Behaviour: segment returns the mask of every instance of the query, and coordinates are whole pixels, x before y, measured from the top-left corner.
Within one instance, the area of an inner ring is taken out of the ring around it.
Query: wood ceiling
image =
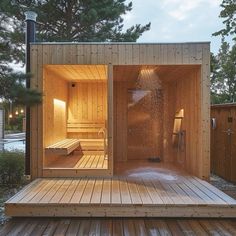
[[[48,76],[52,76],[72,82],[105,82],[107,79],[107,66],[105,65],[45,65],[44,68]]]
[[[151,66],[139,65],[120,65],[118,66],[114,66],[113,76],[115,81],[127,81],[129,82],[134,81],[141,75],[148,77],[152,77],[154,74],[160,78],[160,80],[167,82],[175,80],[185,76],[190,73],[194,70],[201,68],[199,65],[155,65]],[[107,79],[107,65],[45,65],[44,68],[48,76],[52,76],[72,82],[105,82]]]
[[[171,81],[178,79],[187,75],[193,71],[200,68],[200,66],[198,65],[159,65],[149,66],[141,65],[133,66],[125,65],[123,66],[114,66],[114,71],[113,73],[115,82],[116,81],[133,81],[137,79],[140,75],[142,75],[146,77],[152,77],[154,74],[160,78],[160,80],[168,82]]]

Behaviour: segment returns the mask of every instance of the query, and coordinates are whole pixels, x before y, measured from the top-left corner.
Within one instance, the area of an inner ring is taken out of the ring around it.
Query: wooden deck
[[[104,219],[98,218],[75,218],[71,219],[67,218],[36,218],[32,219],[24,218],[22,219],[14,219],[9,221],[0,231],[0,235],[8,236],[23,235],[41,236],[44,235],[56,236],[92,235],[96,236],[100,235],[135,236],[143,235],[158,236],[166,236],[199,235],[203,236],[208,235],[215,235],[219,236],[228,235],[236,235],[236,220],[223,220],[203,219],[199,220],[193,219],[163,219],[147,218],[143,219],[117,218],[108,218]]]
[[[60,217],[64,216],[71,217],[134,217],[236,217],[236,201],[210,184],[195,177],[184,175],[179,175],[177,179],[170,175],[169,178],[158,178],[145,176],[141,177],[134,176],[107,178],[50,178],[38,179],[34,181],[6,202],[6,214],[10,216],[56,216]]]

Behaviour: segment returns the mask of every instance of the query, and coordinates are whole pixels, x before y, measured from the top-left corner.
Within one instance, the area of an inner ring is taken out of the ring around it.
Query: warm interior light
[[[64,101],[57,99],[54,98],[53,101],[54,105],[63,109],[65,109],[66,103]]]
[[[182,121],[184,117],[184,109],[181,109],[177,111],[175,115],[173,130],[172,141],[173,145],[176,146],[178,145],[178,137],[180,130],[181,132],[182,126]]]
[[[15,115],[18,115],[19,113],[17,109],[15,112]]]
[[[13,117],[12,114],[9,114],[9,118],[12,118]]]

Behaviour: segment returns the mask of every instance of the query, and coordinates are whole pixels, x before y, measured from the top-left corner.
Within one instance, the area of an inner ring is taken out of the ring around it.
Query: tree
[[[24,12],[27,10],[33,10],[38,14],[37,23],[37,37],[38,41],[82,41],[87,42],[94,41],[98,42],[103,41],[135,41],[146,31],[150,29],[150,23],[143,26],[138,24],[125,30],[122,15],[132,10],[132,2],[126,4],[124,0],[69,0],[65,1],[57,0],[0,0],[0,47],[1,51],[0,58],[0,80],[1,85],[0,92],[0,96],[17,102],[22,102],[39,101],[39,94],[35,91],[23,89],[22,79],[28,76],[12,73],[12,69],[8,66],[9,62],[19,62],[24,63]],[[26,96],[21,96],[25,94]]]
[[[126,4],[124,0],[70,0],[66,1],[56,0],[1,0],[0,5],[0,12],[2,12],[5,28],[10,39],[10,43],[21,51],[15,55],[15,59],[22,59],[22,46],[24,43],[23,31],[24,13],[27,10],[34,10],[38,15],[37,22],[37,37],[39,41],[81,41],[85,42],[118,41],[135,41],[146,31],[150,29],[150,23],[143,26],[139,24],[136,25],[124,30],[124,27],[122,15],[123,15],[132,10],[132,2]],[[9,22],[11,26],[13,30],[9,30]]]
[[[2,21],[1,20],[0,29],[0,100],[6,100],[18,104],[28,105],[32,105],[41,101],[41,94],[35,90],[32,90],[25,88],[24,83],[25,79],[29,79],[30,75],[26,75],[22,73],[13,72],[13,69],[9,65],[9,63],[15,61],[19,61],[17,55],[19,55],[19,49],[14,46],[7,40],[8,36],[7,32],[2,25]]]
[[[234,45],[231,49],[229,43],[225,42],[224,38],[223,37],[221,47],[217,56],[212,55],[211,60],[211,87],[212,103],[229,103],[236,102],[236,45]]]
[[[215,36],[222,35],[222,44],[219,52],[216,56],[212,56],[211,65],[212,65],[211,84],[211,97],[213,103],[225,103],[236,102],[236,0],[223,0],[221,5],[222,9],[219,17],[223,18],[223,22],[226,27],[213,34]],[[230,44],[225,41],[225,37],[231,35],[233,38],[234,45],[230,48]]]
[[[223,0],[221,7],[223,8],[220,13],[220,17],[224,19],[223,22],[225,24],[225,28],[213,34],[215,36],[220,35],[224,36],[233,35],[233,39],[236,40],[236,2],[235,0]]]

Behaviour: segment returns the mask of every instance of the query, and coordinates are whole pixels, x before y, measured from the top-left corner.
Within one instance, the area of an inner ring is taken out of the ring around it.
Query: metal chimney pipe
[[[26,28],[25,41],[26,39],[26,55],[25,59],[26,67],[26,73],[30,73],[30,44],[31,42],[35,42],[35,28],[37,15],[35,12],[31,11],[27,11],[23,14],[25,14]],[[26,140],[25,159],[25,175],[30,175],[30,107],[26,107]],[[30,88],[30,79],[27,79],[26,83],[26,87],[29,88]]]

